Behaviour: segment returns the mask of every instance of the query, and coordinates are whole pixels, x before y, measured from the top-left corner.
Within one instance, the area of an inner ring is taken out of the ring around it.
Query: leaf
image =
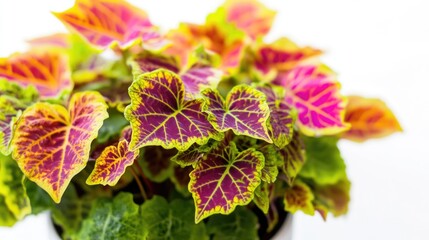
[[[115,109],[109,108],[108,111],[109,117],[103,122],[103,126],[99,130],[97,138],[94,141],[99,144],[107,143],[110,140],[114,139],[118,139],[119,136],[122,129],[130,123],[127,121],[122,113]]]
[[[209,120],[216,130],[224,132],[232,129],[234,133],[238,135],[244,135],[260,139],[270,143],[272,142],[268,134],[267,124],[266,123],[270,114],[265,95],[251,87],[244,85],[240,85],[233,88],[229,93],[225,102],[217,90],[207,89],[202,93],[206,98],[206,99],[203,109],[208,114]]]
[[[82,0],[76,0],[75,4],[72,8],[60,13],[53,14],[68,27],[78,33],[94,46],[100,48],[106,48],[116,43],[122,48],[126,48],[138,41],[143,41],[144,44],[156,47],[162,40],[157,28],[151,23],[146,13],[143,11],[122,0],[117,1],[107,0],[92,1]]]
[[[286,146],[292,140],[293,132],[293,128],[296,118],[295,113],[285,100],[280,97],[273,89],[272,87],[266,86],[257,87],[257,89],[265,94],[267,98],[267,102],[270,110],[269,129],[270,136],[273,142],[277,147],[282,148]]]
[[[339,92],[340,88],[339,83],[335,81],[333,73],[326,69],[323,65],[311,64],[304,64],[294,68],[290,71],[280,74],[275,81],[286,88],[286,94],[285,101],[296,108],[298,112],[297,125],[304,134],[309,136],[332,135],[345,131],[349,128],[349,124],[344,122],[344,118],[346,102]]]
[[[9,212],[11,212],[16,220],[21,220],[27,215],[31,213],[31,208],[30,201],[27,195],[25,186],[23,184],[23,180],[24,176],[14,160],[7,156],[0,154],[0,194],[4,199],[5,204]]]
[[[233,72],[237,70],[244,54],[245,47],[244,34],[232,24],[227,22],[223,16],[219,18],[215,16],[211,17],[209,16],[205,24],[201,25],[182,23],[179,28],[171,31],[167,34],[167,39],[175,43],[170,45],[166,50],[167,54],[178,57],[180,67],[189,66],[193,59],[193,53],[198,50],[201,46],[205,49],[218,55],[220,59],[219,68],[224,71]]]
[[[12,227],[10,226],[12,226],[18,221],[13,214],[8,208],[5,202],[5,198],[1,195],[0,196],[0,213],[1,211],[0,218],[0,226]]]
[[[278,172],[279,160],[281,157],[278,150],[274,145],[270,144],[260,143],[257,139],[245,136],[235,135],[233,140],[237,147],[238,151],[243,151],[252,148],[256,149],[261,152],[264,156],[265,160],[264,162],[264,166],[261,171],[261,180],[265,182],[271,183],[275,182],[279,171]]]
[[[357,96],[348,96],[348,103],[346,109],[345,121],[351,124],[351,128],[341,136],[341,137],[358,142],[362,142],[374,138],[379,138],[387,136],[397,132],[401,132],[402,129],[398,121],[392,112],[384,102],[378,99],[374,99]]]
[[[125,110],[125,118],[130,121],[132,129],[132,138],[129,148],[136,149],[144,146],[157,145],[167,149],[176,148],[180,151],[188,149],[192,144],[196,143],[202,145],[206,143],[210,138],[219,139],[222,135],[216,131],[207,119],[207,115],[201,111],[203,100],[197,99],[188,101],[184,99],[184,86],[181,80],[176,74],[163,70],[159,70],[149,73],[140,75],[133,83],[129,89],[129,94],[131,98],[131,104]]]
[[[114,186],[118,183],[119,180],[125,172],[126,168],[134,163],[135,158],[140,154],[138,149],[133,151],[128,149],[129,142],[131,138],[131,129],[129,127],[123,130],[121,138],[117,145],[112,145],[105,148],[101,154],[96,160],[95,166],[92,172],[85,182],[89,185],[94,185],[98,184]]]
[[[245,240],[254,240],[258,239],[258,218],[254,214],[254,213],[244,207],[240,207],[230,214],[225,216],[221,215],[212,216],[207,223],[207,232],[213,236],[211,239],[216,240],[234,240],[238,239]]]
[[[253,201],[258,208],[265,214],[268,214],[269,209],[270,205],[270,187],[268,183],[266,182],[261,182],[261,183],[256,189],[254,193],[255,194],[254,197]]]
[[[309,215],[314,215],[314,208],[313,204],[314,196],[312,191],[309,186],[304,183],[300,181],[295,181],[291,187],[286,190],[284,199],[285,209],[287,211],[294,213],[299,210]]]
[[[88,160],[91,142],[97,137],[97,133],[104,121],[108,116],[107,107],[101,95],[96,92],[81,92],[73,95],[70,101],[68,110],[60,105],[41,102],[35,104],[26,109],[16,124],[14,136],[12,141],[13,151],[13,157],[17,162],[26,177],[35,182],[42,188],[47,191],[55,202],[59,203],[64,192],[71,179],[84,168]]]
[[[255,145],[254,148],[259,150],[263,154],[265,158],[265,162],[264,167],[261,172],[262,173],[261,178],[261,180],[265,182],[272,183],[276,181],[279,171],[278,172],[279,158],[279,152],[277,148],[273,145],[269,145],[263,146],[259,145]]]
[[[132,67],[134,76],[160,69],[164,69],[169,70],[179,75],[185,87],[186,98],[191,99],[199,97],[201,91],[205,88],[216,88],[223,75],[222,71],[219,70],[208,65],[200,65],[198,62],[191,66],[187,69],[183,68],[181,69],[177,62],[173,58],[164,56],[147,53],[143,53],[135,58],[130,62]]]
[[[146,229],[142,225],[142,217],[139,210],[139,206],[133,202],[133,196],[129,193],[122,192],[113,199],[103,199],[105,198],[97,199],[93,204],[89,216],[83,221],[81,230],[80,230],[78,239],[85,240],[99,239],[104,240],[137,240],[146,239],[147,233]]]
[[[232,23],[238,28],[246,33],[252,40],[256,40],[257,38],[265,36],[269,31],[275,18],[276,12],[267,8],[263,4],[256,0],[227,0],[223,6],[226,12],[227,21]]]
[[[27,195],[29,197],[31,206],[32,214],[36,215],[40,213],[51,209],[55,204],[50,196],[42,189],[35,183],[26,178],[22,181],[26,189]]]
[[[208,66],[199,65],[195,65],[180,75],[183,82],[185,86],[186,93],[192,97],[187,96],[189,98],[198,97],[203,89],[207,88],[211,88],[215,89],[222,78],[223,72],[215,68]]]
[[[41,47],[53,47],[66,48],[70,47],[70,43],[69,34],[63,33],[55,33],[57,34],[53,34],[45,36],[34,38],[27,41],[27,42],[32,48]]]
[[[168,240],[181,239],[204,239],[208,240],[205,230],[205,227],[203,223],[195,224],[193,220],[194,207],[191,201],[177,199],[169,203],[162,197],[158,196],[154,196],[152,199],[144,203],[141,208],[143,226],[148,233],[147,238],[148,240],[153,239],[164,239]]]
[[[142,158],[141,163],[142,161],[142,169],[146,177],[155,182],[162,182],[169,178],[172,174],[173,168],[173,163],[171,160],[172,157],[178,153],[175,149],[163,149],[162,147],[154,146],[149,146],[144,148],[143,149]]]
[[[287,183],[291,186],[293,183],[296,177],[300,172],[305,163],[306,159],[306,155],[305,148],[304,144],[300,136],[299,132],[295,131],[292,141],[284,148],[279,152],[282,157],[282,161],[281,163],[282,169],[285,174]]]
[[[196,207],[195,218],[196,223],[207,217],[216,213],[228,214],[234,211],[236,205],[246,205],[252,200],[254,191],[260,183],[261,171],[264,165],[264,155],[252,148],[238,153],[236,145],[232,142],[228,145],[221,143],[206,154],[197,164],[195,168],[190,175],[191,180],[189,184],[189,189],[193,196]]]
[[[314,138],[308,137],[304,139],[306,154],[306,162],[300,172],[299,175],[303,177],[311,179],[317,183],[322,185],[329,184],[333,184],[344,178],[346,176],[345,165],[344,161],[341,156],[339,150],[337,146],[338,139],[335,137],[328,137]]]
[[[204,155],[204,154],[210,150],[209,144],[208,144],[201,146],[195,144],[191,146],[191,147],[184,151],[179,152],[174,156],[170,159],[183,167],[188,166],[195,165]]]
[[[310,47],[301,47],[296,44],[289,39],[283,37],[270,44],[260,44],[256,47],[254,55],[255,55],[254,64],[255,69],[265,78],[269,78],[270,72],[284,71],[288,71],[292,69],[296,66],[302,61],[319,55],[322,53],[320,50],[314,49]]]
[[[42,98],[47,98],[59,96],[61,92],[71,90],[72,86],[70,69],[68,60],[66,56],[58,51],[38,51],[35,50],[25,53],[13,55],[7,58],[0,58],[0,77],[6,78],[10,81],[15,82],[23,86],[34,85]]]
[[[316,185],[314,192],[315,197],[320,206],[319,208],[323,209],[324,208],[330,212],[332,212],[335,216],[339,216],[347,213],[348,209],[348,204],[350,200],[350,196],[349,194],[351,185],[349,180],[345,177],[336,183],[325,185]]]
[[[61,239],[77,239],[77,234],[80,229],[82,221],[83,209],[83,203],[78,197],[76,190],[72,183],[67,189],[64,194],[63,200],[58,204],[52,204],[51,206],[52,218],[55,224],[61,226],[62,232]]]
[[[24,88],[13,82],[10,82],[4,79],[0,79],[0,153],[4,155],[9,155],[11,150],[9,145],[12,137],[12,128],[18,114],[28,106],[38,99],[38,94],[36,90],[31,86]]]

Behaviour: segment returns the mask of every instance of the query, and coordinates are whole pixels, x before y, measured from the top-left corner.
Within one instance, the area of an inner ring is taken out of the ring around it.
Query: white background
[[[285,35],[304,45],[310,45],[326,50],[324,61],[338,72],[345,94],[359,94],[371,97],[377,96],[385,100],[397,115],[405,131],[390,138],[370,141],[364,144],[341,142],[340,146],[348,167],[348,173],[352,183],[352,201],[347,216],[335,219],[331,217],[324,223],[319,216],[311,217],[297,213],[294,222],[294,240],[313,239],[358,239],[429,239],[428,227],[429,223],[429,159],[428,155],[429,115],[429,0],[264,0],[268,6],[278,11],[276,22],[268,38],[273,39]],[[0,56],[5,57],[13,52],[26,50],[24,40],[37,36],[65,30],[62,24],[51,15],[49,11],[62,11],[72,6],[73,0],[60,1],[56,0],[0,0]],[[205,15],[214,10],[223,1],[182,0],[178,1],[156,0],[133,0],[132,3],[146,10],[154,23],[166,29],[176,26],[178,21],[203,22]],[[41,218],[30,217],[12,229],[0,228],[0,239],[47,239],[47,226],[45,216]]]

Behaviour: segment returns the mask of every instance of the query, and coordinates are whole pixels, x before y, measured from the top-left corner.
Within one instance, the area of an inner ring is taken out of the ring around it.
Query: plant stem
[[[144,198],[145,201],[148,200],[148,196],[147,195],[139,178],[137,173],[133,167],[130,168],[133,175],[139,188],[143,198]]]

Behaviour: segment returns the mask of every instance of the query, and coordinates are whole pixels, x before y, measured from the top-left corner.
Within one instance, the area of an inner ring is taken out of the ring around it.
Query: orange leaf
[[[383,101],[376,99],[365,98],[358,96],[348,96],[348,102],[346,109],[345,121],[351,123],[351,128],[341,136],[344,138],[358,142],[362,142],[372,138],[379,138],[387,136],[399,131],[400,133],[402,129],[398,121],[392,112]]]

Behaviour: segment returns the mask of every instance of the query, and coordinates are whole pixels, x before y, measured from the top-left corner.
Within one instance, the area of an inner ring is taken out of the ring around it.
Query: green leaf
[[[281,157],[277,148],[273,145],[267,145],[263,147],[257,146],[255,146],[255,149],[257,149],[263,153],[265,158],[265,163],[264,167],[261,172],[261,180],[265,181],[266,182],[271,183],[275,182],[279,172],[278,170],[279,158],[282,158]]]
[[[109,108],[108,110],[109,118],[105,119],[102,126],[98,132],[98,136],[95,140],[97,144],[105,143],[110,139],[114,138],[119,136],[121,131],[125,126],[129,124],[129,122],[127,121],[122,113],[115,109]]]
[[[148,240],[163,239],[169,239],[173,240],[178,239],[193,239],[197,240],[204,239],[208,239],[205,232],[205,227],[203,223],[195,224],[194,221],[194,207],[191,201],[182,200],[176,199],[169,204],[164,198],[155,195],[152,199],[144,203],[141,208],[142,216],[142,221],[145,229],[148,233],[147,238]]]
[[[344,161],[341,156],[339,150],[337,146],[338,138],[334,137],[321,137],[319,138],[305,137],[304,142],[306,150],[306,154],[307,160],[300,173],[298,174],[303,177],[311,179],[317,183],[322,185],[329,184],[333,184],[344,178],[346,176],[345,167],[346,167]]]
[[[253,202],[254,202],[257,207],[264,213],[267,214],[269,209],[270,203],[270,191],[269,186],[267,182],[261,182],[261,184],[255,189]]]
[[[258,239],[257,231],[258,227],[258,220],[256,216],[249,210],[243,207],[238,208],[232,213],[228,215],[215,215],[209,218],[207,225],[207,230],[210,235],[212,235],[212,240],[234,240],[238,239],[243,240],[251,240]]]
[[[305,149],[303,141],[300,136],[301,135],[296,130],[293,135],[292,140],[288,145],[279,151],[279,153],[281,156],[281,163],[282,169],[285,174],[286,178],[286,182],[291,186],[305,163],[306,159]]]
[[[35,183],[26,178],[23,182],[27,190],[27,194],[30,200],[31,207],[32,211],[32,214],[38,214],[44,211],[49,210],[55,205],[53,201],[49,195]]]
[[[0,161],[1,165],[0,172],[0,196],[3,196],[5,204],[9,210],[17,220],[20,220],[27,215],[31,213],[31,208],[30,201],[27,195],[25,186],[23,184],[23,179],[24,177],[16,162],[10,157],[0,154]]]
[[[52,217],[54,221],[57,225],[61,226],[63,230],[62,239],[78,239],[76,235],[77,235],[82,223],[82,203],[77,194],[75,187],[71,183],[65,192],[63,200],[58,204],[53,204],[51,208],[52,213]]]
[[[88,217],[83,221],[79,236],[80,240],[122,240],[130,240],[145,239],[146,233],[144,228],[142,227],[141,218],[139,211],[139,206],[133,202],[133,198],[131,194],[127,193],[121,193],[113,199],[99,199],[95,201]]]
[[[14,225],[17,221],[17,220],[14,215],[8,208],[6,204],[5,199],[1,194],[0,196],[0,226],[5,226],[10,227]]]
[[[12,135],[12,127],[16,120],[17,115],[28,106],[32,103],[36,101],[39,96],[36,89],[32,86],[24,88],[13,82],[4,79],[0,79],[0,153],[6,155],[10,155],[10,149],[9,147]]]

